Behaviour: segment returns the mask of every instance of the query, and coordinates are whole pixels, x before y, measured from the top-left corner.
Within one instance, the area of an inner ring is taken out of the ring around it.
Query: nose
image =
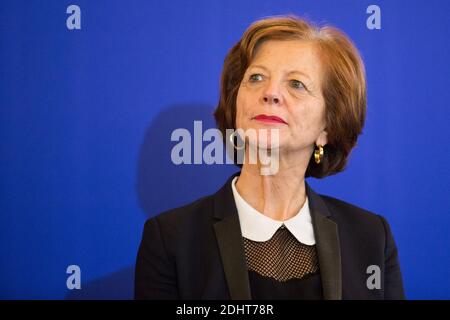
[[[262,100],[264,104],[275,105],[281,105],[282,101],[281,94],[280,94],[278,86],[273,82],[271,82],[265,89],[263,93]]]
[[[273,104],[278,104],[280,103],[280,99],[277,95],[271,94],[265,94],[263,97],[263,99],[264,103]]]

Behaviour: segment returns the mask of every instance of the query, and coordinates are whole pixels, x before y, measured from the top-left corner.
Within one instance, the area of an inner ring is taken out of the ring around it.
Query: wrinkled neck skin
[[[244,163],[236,185],[237,190],[244,200],[261,213],[277,221],[284,221],[289,219],[297,214],[304,204],[306,199],[305,174],[313,149],[309,148],[291,152],[280,152],[279,157],[279,167],[277,172],[272,175],[262,175],[261,170],[262,164],[258,162],[254,164]]]

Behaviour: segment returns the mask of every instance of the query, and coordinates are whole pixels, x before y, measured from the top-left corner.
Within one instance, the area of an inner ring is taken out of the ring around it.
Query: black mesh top
[[[244,245],[251,290],[253,299],[322,299],[323,295],[317,255],[315,245],[309,246],[300,242],[290,233],[288,229],[282,226],[276,232],[270,240],[262,242],[254,241],[244,238]]]

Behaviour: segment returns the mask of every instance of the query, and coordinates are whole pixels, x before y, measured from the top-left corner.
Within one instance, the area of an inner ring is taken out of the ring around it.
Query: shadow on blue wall
[[[166,210],[189,203],[200,197],[213,193],[220,188],[229,176],[239,169],[233,165],[208,165],[204,164],[180,165],[174,165],[171,160],[171,149],[177,142],[171,142],[171,133],[178,128],[187,128],[194,139],[194,120],[202,120],[203,132],[209,128],[214,128],[213,108],[207,106],[180,105],[168,107],[155,117],[146,132],[139,154],[136,177],[136,190],[140,207],[148,219]],[[71,291],[66,294],[66,299],[132,299],[134,288],[134,264],[107,275],[81,285],[83,289]]]

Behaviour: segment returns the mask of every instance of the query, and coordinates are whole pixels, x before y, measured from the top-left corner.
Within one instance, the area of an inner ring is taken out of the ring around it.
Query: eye
[[[290,85],[292,88],[299,89],[307,89],[306,87],[301,81],[293,79],[294,80],[290,80]]]
[[[249,81],[252,82],[257,82],[262,80],[263,78],[264,77],[260,74],[252,74],[251,76],[250,74]]]

